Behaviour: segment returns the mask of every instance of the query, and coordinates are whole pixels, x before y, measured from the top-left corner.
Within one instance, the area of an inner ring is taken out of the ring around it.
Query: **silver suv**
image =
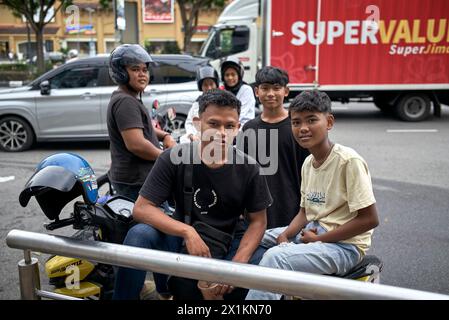
[[[106,117],[107,108],[111,94],[117,88],[108,75],[108,56],[103,56],[76,60],[48,72],[24,87],[0,90],[0,148],[5,151],[22,151],[28,149],[37,141],[49,141],[72,140],[80,141],[91,140],[108,140]],[[158,99],[160,105],[158,112],[164,115],[171,106],[176,110],[176,118],[172,123],[177,136],[182,134],[185,119],[192,104],[199,95],[195,78],[197,68],[207,64],[209,60],[185,55],[152,55],[156,65],[152,68],[152,80],[143,97],[144,104],[150,108],[154,99]]]

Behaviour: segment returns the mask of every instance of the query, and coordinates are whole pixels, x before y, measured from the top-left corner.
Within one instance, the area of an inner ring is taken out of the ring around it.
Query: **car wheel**
[[[3,151],[12,152],[18,152],[23,151],[29,149],[33,145],[34,141],[34,133],[32,129],[28,123],[24,120],[18,117],[6,117],[0,120],[0,147]]]
[[[395,106],[395,111],[397,116],[402,120],[415,122],[424,120],[429,117],[431,109],[431,102],[428,96],[424,94],[407,94],[399,100],[399,102]]]
[[[163,130],[170,133],[174,139],[174,140],[178,142],[180,141],[180,137],[186,133],[185,126],[186,117],[184,115],[180,114],[176,114],[176,117],[172,120],[167,120]]]

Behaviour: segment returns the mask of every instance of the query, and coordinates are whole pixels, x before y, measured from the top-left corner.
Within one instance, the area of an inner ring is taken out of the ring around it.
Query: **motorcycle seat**
[[[383,266],[383,262],[377,257],[373,255],[366,255],[356,266],[343,275],[338,277],[350,279],[356,279],[368,276],[374,275],[374,273],[381,273]]]

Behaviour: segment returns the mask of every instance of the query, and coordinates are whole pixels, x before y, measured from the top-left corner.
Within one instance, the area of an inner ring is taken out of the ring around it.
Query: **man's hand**
[[[174,139],[171,135],[168,134],[164,137],[163,142],[164,149],[167,149],[172,147],[176,145],[176,141]]]
[[[317,230],[316,228],[312,228],[308,230],[302,230],[301,233],[301,241],[304,243],[309,243],[319,241],[319,239],[317,234]]]
[[[187,236],[184,238],[187,250],[187,252],[191,255],[211,258],[211,256],[209,248],[202,239],[193,227],[192,227]]]
[[[277,244],[280,244],[284,242],[289,242],[289,241],[286,235],[284,234],[286,233],[282,233],[278,236],[277,240]]]
[[[225,294],[231,293],[234,289],[234,287],[226,284],[217,284],[217,285],[214,289],[214,294],[217,296],[222,296]]]

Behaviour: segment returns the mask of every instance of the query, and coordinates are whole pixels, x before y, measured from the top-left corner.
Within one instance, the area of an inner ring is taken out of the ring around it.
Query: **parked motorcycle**
[[[87,162],[81,157],[75,154],[67,153],[59,153],[46,158],[41,162],[21,193],[19,199],[21,204],[24,208],[28,203],[30,198],[34,196],[47,218],[54,221],[45,225],[46,229],[50,231],[69,226],[78,231],[71,237],[76,239],[93,240],[121,244],[125,237],[129,228],[133,225],[132,212],[134,203],[128,198],[114,194],[112,187],[106,174],[101,176],[97,180],[93,171]],[[113,266],[99,263],[97,264],[83,259],[59,256],[51,256],[45,264],[45,271],[49,279],[49,284],[54,285],[54,292],[75,297],[87,299],[108,299],[112,298],[114,279]],[[60,219],[61,210],[70,202],[81,195],[84,201],[76,201],[73,205],[73,211],[68,219]],[[98,188],[109,183],[109,190],[98,200]]]

